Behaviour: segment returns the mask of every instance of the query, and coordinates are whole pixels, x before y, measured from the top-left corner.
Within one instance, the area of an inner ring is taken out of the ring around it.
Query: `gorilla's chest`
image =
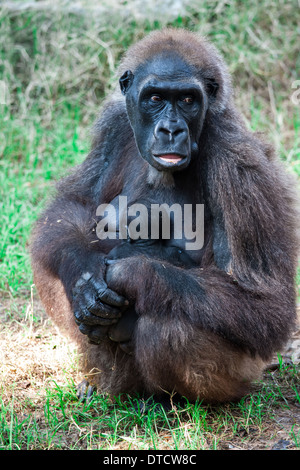
[[[196,195],[191,193],[188,188],[184,191],[177,191],[173,188],[166,190],[152,190],[148,189],[133,200],[131,196],[132,189],[125,190],[108,204],[99,206],[97,212],[99,219],[97,226],[97,234],[99,238],[108,239],[115,245],[125,240],[145,245],[159,243],[167,247],[172,246],[188,252],[192,258],[197,259],[204,244],[204,206]]]

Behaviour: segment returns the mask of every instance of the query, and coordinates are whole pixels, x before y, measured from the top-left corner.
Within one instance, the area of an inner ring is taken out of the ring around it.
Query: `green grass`
[[[0,104],[0,204],[1,222],[0,245],[0,301],[4,306],[2,341],[12,350],[17,340],[19,348],[25,340],[24,350],[39,349],[42,339],[52,352],[57,350],[55,334],[46,332],[42,312],[30,309],[32,278],[28,249],[31,227],[54,190],[54,183],[72,167],[84,159],[89,149],[90,129],[105,97],[116,83],[115,70],[123,51],[146,32],[164,25],[162,19],[146,20],[120,17],[116,12],[109,21],[96,15],[87,17],[57,12],[7,12],[0,8],[0,82],[5,84],[9,98],[5,104]],[[39,379],[37,370],[40,362],[28,364],[24,354],[18,350],[18,373],[10,370],[12,361],[7,361],[5,357],[0,362],[3,368],[0,380],[0,449],[99,449],[103,448],[174,449],[198,449],[251,448],[256,445],[268,447],[277,440],[276,433],[281,427],[276,415],[299,408],[299,367],[281,364],[278,371],[268,373],[252,394],[239,403],[212,408],[199,404],[176,408],[169,414],[155,408],[144,414],[133,411],[131,402],[113,404],[104,396],[95,396],[89,404],[80,403],[76,400],[74,383],[67,372],[62,378],[55,369],[44,365]],[[300,178],[300,109],[291,102],[292,83],[299,78],[299,32],[300,14],[297,0],[282,2],[267,0],[256,2],[235,0],[231,2],[209,1],[199,2],[199,7],[167,24],[177,27],[186,27],[208,36],[223,54],[233,75],[237,104],[244,114],[248,127],[256,131],[263,131],[275,145],[288,170]],[[293,421],[286,432],[287,437],[296,447],[300,446],[299,428]],[[300,286],[300,270],[296,281]]]
[[[38,115],[32,110],[26,124],[13,115],[5,121],[5,115],[0,118],[0,123],[6,130],[6,143],[0,163],[0,205],[2,225],[2,231],[0,241],[0,293],[8,292],[12,295],[19,295],[27,293],[32,281],[28,251],[28,241],[33,222],[41,211],[45,201],[53,191],[53,180],[63,175],[67,168],[81,161],[88,150],[88,139],[82,141],[78,135],[79,118],[74,110],[66,109],[61,110],[60,114],[56,116],[57,128],[55,132],[44,127]]]
[[[172,410],[167,412],[159,406],[151,406],[144,414],[136,405],[136,400],[130,399],[122,403],[118,402],[114,404],[104,395],[95,395],[89,403],[77,402],[74,383],[60,385],[53,381],[46,388],[43,407],[37,413],[27,411],[38,407],[28,399],[23,417],[15,408],[16,402],[13,396],[9,403],[0,402],[1,411],[0,418],[0,450],[35,449],[119,449],[148,450],[215,450],[235,448],[251,448],[252,442],[264,438],[272,447],[278,439],[276,434],[280,428],[276,422],[276,414],[300,405],[299,394],[297,390],[297,370],[295,366],[281,366],[278,371],[270,373],[266,378],[259,389],[236,404],[228,404],[216,407],[207,406],[200,403],[191,404],[187,401],[185,406],[174,405]],[[290,445],[300,447],[300,432],[295,422],[287,434]]]

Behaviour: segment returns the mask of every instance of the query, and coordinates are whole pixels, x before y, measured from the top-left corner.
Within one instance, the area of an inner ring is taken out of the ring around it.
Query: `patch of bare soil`
[[[67,339],[62,336],[52,322],[45,314],[43,309],[37,300],[34,305],[34,316],[31,304],[26,305],[26,315],[21,313],[24,308],[24,301],[14,300],[12,301],[0,301],[0,386],[3,390],[2,398],[9,400],[13,393],[15,406],[22,410],[29,402],[37,406],[45,399],[44,389],[48,382],[55,380],[58,384],[65,383],[68,379],[80,382],[80,372],[77,367],[77,361],[75,348]]]
[[[65,384],[66,382],[78,384],[83,378],[78,367],[76,351],[74,345],[61,335],[51,321],[46,316],[38,300],[34,300],[34,309],[31,301],[27,306],[22,300],[0,300],[0,388],[4,403],[9,403],[14,396],[14,408],[20,418],[31,413],[43,420],[45,397],[45,388],[52,383]],[[294,441],[291,437],[291,428],[298,435],[299,431],[300,419],[300,407],[289,401],[288,406],[279,408],[274,410],[274,416],[272,420],[267,419],[263,426],[263,433],[255,428],[237,429],[236,435],[220,443],[221,449],[236,450],[291,450],[296,449]],[[286,364],[292,361],[296,363],[300,363],[300,308],[299,311],[299,325],[283,354],[283,358]],[[275,356],[269,368],[272,380],[276,380],[276,372],[279,366],[278,360]],[[267,381],[271,379],[269,372]]]

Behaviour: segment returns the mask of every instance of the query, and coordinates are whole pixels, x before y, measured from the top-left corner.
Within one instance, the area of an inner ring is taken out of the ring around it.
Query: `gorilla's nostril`
[[[188,129],[186,123],[179,121],[174,122],[170,120],[165,120],[158,123],[154,131],[154,136],[158,139],[161,137],[165,138],[167,136],[169,140],[171,140],[182,134],[186,134],[186,137],[188,137]]]

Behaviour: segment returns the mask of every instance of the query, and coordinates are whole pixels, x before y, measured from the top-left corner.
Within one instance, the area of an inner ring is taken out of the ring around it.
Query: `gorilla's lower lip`
[[[156,158],[164,162],[174,164],[181,162],[185,157],[181,155],[175,154],[163,154],[161,155],[155,155]]]

